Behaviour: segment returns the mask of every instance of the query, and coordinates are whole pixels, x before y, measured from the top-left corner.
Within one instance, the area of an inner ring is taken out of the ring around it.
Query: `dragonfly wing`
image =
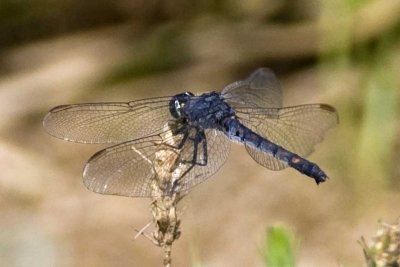
[[[130,141],[113,146],[100,151],[93,155],[86,165],[84,171],[83,176],[84,184],[88,189],[97,193],[135,197],[140,196],[146,197],[151,195],[151,182],[155,177],[155,172],[152,164],[158,148],[157,143],[162,142],[159,136],[150,136],[141,139]]]
[[[256,162],[265,167],[271,170],[272,170],[276,171],[284,169],[288,167],[288,164],[276,158],[271,155],[264,152],[262,152],[247,145],[245,145],[246,149],[249,154]]]
[[[148,197],[160,194],[160,189],[154,189],[161,179],[165,180],[165,190],[161,190],[161,195],[173,192],[187,191],[192,187],[203,181],[217,171],[224,163],[229,152],[229,142],[223,135],[207,129],[206,133],[208,164],[199,166],[204,160],[204,147],[202,141],[196,146],[192,138],[197,133],[194,131],[190,132],[188,138],[184,139],[184,134],[174,135],[167,131],[159,135],[150,136],[136,140],[130,141],[107,148],[95,154],[87,163],[83,174],[84,182],[87,188],[97,193],[136,197]],[[174,180],[180,180],[177,187],[172,186]],[[196,163],[192,164],[195,151],[197,156]],[[183,142],[182,148],[176,147]]]
[[[253,72],[246,80],[234,82],[225,87],[222,92],[222,95],[227,102],[234,108],[242,108],[246,107],[261,108],[282,107],[282,96],[280,84],[273,71],[267,68],[260,68]]]
[[[129,102],[125,103],[121,102],[109,103],[91,103],[67,105],[59,106],[52,109],[45,117],[43,121],[44,127],[48,133],[58,138],[73,142],[86,143],[117,143],[135,139],[151,134],[158,130],[162,129],[165,124],[173,118],[169,111],[169,105],[170,97],[160,97]]]
[[[328,105],[322,104],[310,104],[284,108],[273,108],[261,109],[257,108],[251,109],[241,109],[237,110],[237,115],[243,124],[255,132],[272,142],[302,157],[306,157],[312,153],[316,144],[322,141],[324,136],[327,131],[337,125],[338,121],[338,116],[334,108]],[[259,151],[247,146],[246,148],[250,155],[260,164],[272,170],[279,170],[288,166],[284,163],[279,161],[266,153]]]

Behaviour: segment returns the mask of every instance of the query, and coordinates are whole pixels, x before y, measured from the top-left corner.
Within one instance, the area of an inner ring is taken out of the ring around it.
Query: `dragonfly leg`
[[[207,144],[205,135],[203,131],[199,131],[201,132],[197,132],[194,138],[190,138],[188,139],[193,140],[193,156],[191,160],[184,160],[180,162],[187,165],[189,165],[185,171],[179,176],[179,178],[174,181],[169,192],[175,192],[176,188],[178,188],[184,177],[197,165],[202,166],[206,166],[207,164],[208,159],[207,152]],[[199,143],[202,142],[203,155],[203,159],[202,162],[198,162],[198,151]]]
[[[187,128],[186,127],[182,127],[181,129],[177,131],[177,134],[182,134],[183,136],[182,138],[177,145],[175,144],[170,144],[166,142],[163,142],[162,145],[164,145],[170,148],[176,149],[178,150],[182,148],[186,142],[189,136],[189,131],[184,131],[183,129]]]
[[[208,159],[207,150],[207,146],[206,137],[203,131],[199,131],[201,132],[197,132],[194,138],[189,137],[190,140],[193,141],[194,146],[193,149],[193,156],[191,160],[186,160],[182,161],[182,163],[202,166],[206,166],[207,164]],[[202,148],[203,152],[202,159],[201,161],[198,161],[198,150],[200,141],[202,144]]]
[[[208,161],[207,146],[207,141],[205,135],[206,134],[202,131],[203,132],[199,133],[201,135],[203,150],[203,162],[196,163],[199,165],[202,166],[206,166]]]

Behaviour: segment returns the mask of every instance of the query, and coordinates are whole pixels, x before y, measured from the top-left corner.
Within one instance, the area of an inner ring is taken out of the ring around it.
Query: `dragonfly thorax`
[[[221,121],[226,118],[234,116],[234,111],[223,99],[219,93],[214,92],[210,92],[197,96],[192,96],[185,94],[178,95],[173,98],[175,110],[170,111],[176,118],[180,118],[185,120],[188,124],[197,128],[203,129],[212,128],[218,128],[222,127]]]

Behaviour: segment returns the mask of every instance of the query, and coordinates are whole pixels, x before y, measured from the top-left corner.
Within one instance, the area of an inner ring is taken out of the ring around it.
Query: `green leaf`
[[[265,266],[270,267],[295,267],[294,243],[294,239],[293,235],[289,230],[282,226],[277,225],[270,228],[267,231],[265,238],[263,250],[263,254]]]

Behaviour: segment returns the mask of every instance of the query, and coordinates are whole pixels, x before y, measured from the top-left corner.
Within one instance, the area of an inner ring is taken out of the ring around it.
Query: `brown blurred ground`
[[[330,103],[338,109],[341,121],[339,127],[330,133],[311,156],[332,178],[318,187],[309,179],[292,170],[272,172],[257,165],[240,146],[234,145],[228,162],[216,175],[194,189],[182,204],[184,212],[181,238],[173,247],[173,266],[262,266],[261,245],[266,228],[276,223],[283,223],[293,230],[299,243],[298,266],[362,266],[363,256],[357,239],[373,234],[378,218],[391,222],[399,218],[400,188],[399,147],[399,77],[400,61],[399,2],[395,0],[355,1],[256,0],[248,1],[99,1],[66,1],[62,4],[43,0],[31,1],[29,5],[9,0],[0,3],[0,47],[0,169],[0,266],[161,266],[162,251],[143,238],[134,241],[135,229],[139,229],[150,221],[149,200],[98,195],[86,190],[81,181],[82,168],[86,160],[101,147],[66,143],[46,135],[40,121],[50,108],[60,104],[103,101],[124,101],[187,91],[198,92],[221,89],[224,85],[244,77],[257,67],[267,66],[275,70],[282,81],[285,105],[321,102]]]

